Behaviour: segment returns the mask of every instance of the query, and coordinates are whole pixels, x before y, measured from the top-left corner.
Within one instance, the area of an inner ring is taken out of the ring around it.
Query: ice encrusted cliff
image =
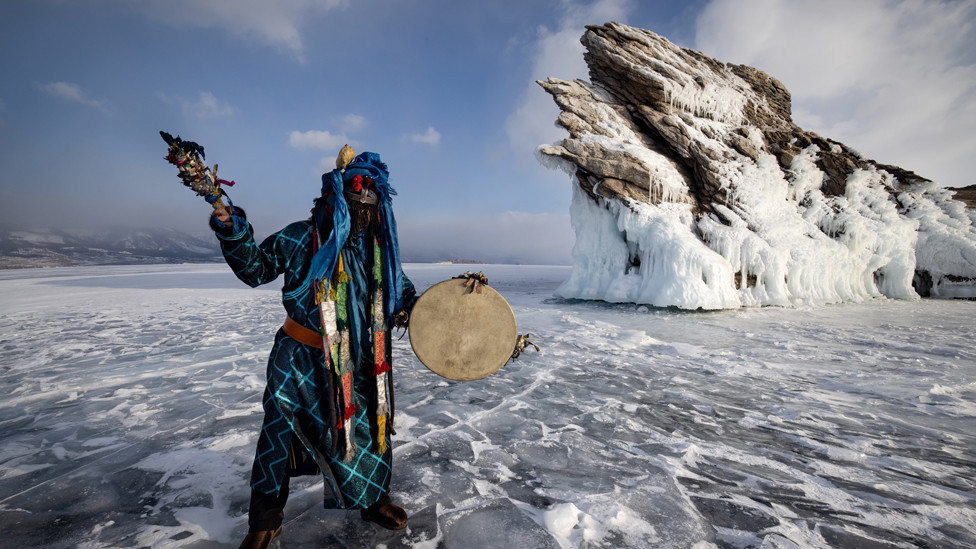
[[[547,165],[567,171],[574,180],[571,216],[576,235],[573,275],[557,290],[562,297],[638,303],[693,309],[715,309],[768,305],[787,306],[816,305],[878,297],[915,298],[921,296],[976,297],[976,214],[941,186],[909,171],[873,162],[842,143],[803,130],[792,122],[790,94],[779,81],[752,67],[727,64],[678,46],[649,31],[610,22],[602,26],[589,26],[582,39],[591,82],[550,79],[540,83],[562,109],[557,121],[571,136],[559,143],[540,147],[537,156]]]

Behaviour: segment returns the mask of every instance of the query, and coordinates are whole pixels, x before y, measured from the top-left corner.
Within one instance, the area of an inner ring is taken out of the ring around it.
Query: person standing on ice
[[[265,414],[252,471],[249,531],[240,549],[267,548],[281,529],[290,476],[321,473],[325,481],[325,508],[359,509],[362,519],[392,530],[404,529],[409,517],[388,495],[392,469],[393,395],[390,330],[395,326],[404,326],[417,297],[414,286],[401,270],[388,169],[377,154],[366,152],[357,156],[347,145],[341,151],[334,171],[323,175],[321,195],[316,201],[310,219],[290,224],[258,245],[242,208],[210,218],[225,259],[238,278],[252,287],[265,284],[284,274],[283,303],[288,316],[276,336],[269,360],[263,405]]]

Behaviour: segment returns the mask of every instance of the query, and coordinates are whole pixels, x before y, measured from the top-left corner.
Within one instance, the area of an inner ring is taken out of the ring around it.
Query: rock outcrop
[[[964,202],[968,208],[976,208],[976,184],[961,188],[949,188],[953,193],[955,199]]]
[[[566,297],[706,309],[746,306],[820,304],[877,297],[914,298],[919,295],[976,296],[976,215],[947,190],[910,171],[872,161],[846,145],[799,128],[791,119],[791,94],[778,80],[752,67],[728,64],[680,47],[651,32],[614,23],[588,27],[582,38],[591,82],[550,79],[540,83],[562,109],[557,121],[571,136],[559,143],[540,147],[538,156],[544,163],[566,170],[574,178],[573,224],[577,234],[573,275],[558,291]]]

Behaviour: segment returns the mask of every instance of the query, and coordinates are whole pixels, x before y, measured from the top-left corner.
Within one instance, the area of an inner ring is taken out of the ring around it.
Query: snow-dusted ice
[[[405,269],[420,289],[471,268],[483,271],[514,308],[521,332],[540,345],[486,380],[449,382],[426,370],[411,353],[407,337],[395,344],[397,403],[393,493],[412,516],[409,529],[391,533],[360,521],[357,513],[322,510],[322,482],[310,476],[294,483],[279,547],[489,548],[712,547],[976,547],[976,303],[967,301],[868,299],[860,303],[821,307],[751,308],[703,313],[553,298],[553,293],[571,273],[567,267],[409,265]],[[223,265],[66,268],[0,272],[0,547],[236,547],[246,530],[248,479],[258,429],[267,352],[284,316],[276,287],[248,290]]]

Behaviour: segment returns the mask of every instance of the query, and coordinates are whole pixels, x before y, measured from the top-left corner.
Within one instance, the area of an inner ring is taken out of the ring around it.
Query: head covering
[[[313,220],[320,235],[328,234],[328,238],[322,242],[312,260],[308,276],[312,282],[330,279],[338,262],[339,252],[349,236],[350,228],[350,215],[343,191],[344,183],[351,181],[356,175],[373,178],[373,187],[379,196],[378,210],[383,238],[382,249],[384,276],[387,285],[385,311],[389,320],[403,307],[402,267],[400,263],[396,223],[392,206],[392,197],[396,193],[389,183],[389,172],[386,164],[381,161],[379,153],[363,152],[343,168],[322,175],[322,196],[326,199],[319,201],[313,211]]]

